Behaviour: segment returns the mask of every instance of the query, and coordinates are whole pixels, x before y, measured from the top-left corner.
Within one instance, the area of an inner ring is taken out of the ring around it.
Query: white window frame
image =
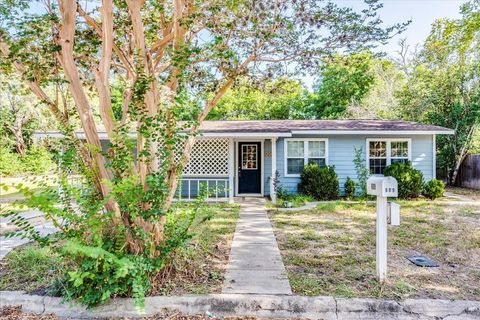
[[[391,165],[391,159],[392,161],[391,152],[391,142],[408,142],[408,161],[412,161],[412,138],[366,138],[366,166],[370,172],[370,159],[374,159],[376,158],[371,158],[369,153],[370,149],[370,142],[375,141],[386,142],[386,166]],[[377,176],[383,176],[383,174],[371,174]],[[395,157],[392,159],[400,159],[400,157]]]
[[[329,149],[328,138],[289,138],[284,140],[284,177],[300,177],[300,174],[288,174],[288,142],[295,141],[303,141],[304,145],[304,153],[303,157],[304,161],[304,167],[308,164],[309,155],[308,157],[308,141],[323,141],[325,144],[325,163],[327,167],[329,164]],[[300,159],[300,156],[295,158]],[[294,157],[290,157],[293,159]]]

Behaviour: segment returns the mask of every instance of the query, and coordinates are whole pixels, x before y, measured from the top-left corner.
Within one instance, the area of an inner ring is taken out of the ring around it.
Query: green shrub
[[[54,163],[49,152],[44,148],[32,146],[27,152],[26,156],[23,160],[24,171],[29,173],[38,174],[43,174],[53,169]]]
[[[409,199],[418,198],[422,191],[423,183],[423,177],[422,173],[418,170],[413,168],[410,162],[404,163],[397,162],[385,168],[384,173],[385,176],[391,176],[397,179],[398,185],[398,197],[402,199]]]
[[[312,197],[317,200],[331,200],[339,198],[339,184],[338,177],[334,169],[334,166],[329,166],[320,168],[317,164],[310,164],[305,166],[301,174],[299,188],[300,191],[305,194]]]
[[[282,186],[278,186],[276,192],[277,199],[282,200],[287,200],[292,195]]]
[[[347,177],[347,179],[345,182],[344,187],[345,197],[348,199],[350,199],[354,197],[355,193],[355,182],[349,177]]]
[[[437,198],[443,197],[445,189],[445,187],[443,181],[435,179],[433,179],[424,184],[423,188],[422,195],[429,199],[433,200]]]
[[[0,176],[12,176],[31,173],[32,174],[44,174],[51,170],[54,166],[54,162],[52,161],[50,153],[44,148],[32,146],[27,152],[26,156],[22,158],[19,154],[12,152],[6,148],[0,148]]]
[[[0,176],[10,176],[17,175],[23,171],[23,164],[18,154],[12,152],[6,148],[0,148]]]
[[[364,156],[364,152],[362,148],[354,148],[354,157],[353,161],[357,175],[357,185],[360,191],[360,197],[364,199],[368,197],[367,192],[367,180],[370,174],[369,168],[367,168],[366,163]]]

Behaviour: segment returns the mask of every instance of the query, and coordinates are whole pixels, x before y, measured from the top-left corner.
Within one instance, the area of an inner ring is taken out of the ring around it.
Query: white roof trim
[[[445,134],[454,134],[454,130],[418,130],[420,131],[412,130],[394,130],[396,131],[388,130],[292,130],[292,135],[306,135],[310,134],[315,135],[348,135],[363,134],[384,136],[387,135],[422,135]]]
[[[280,137],[291,137],[293,133],[287,132],[205,132],[200,134],[201,137],[259,137],[263,138]]]

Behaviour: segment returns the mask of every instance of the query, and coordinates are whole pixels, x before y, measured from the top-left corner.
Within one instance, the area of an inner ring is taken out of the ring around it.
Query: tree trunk
[[[462,147],[460,152],[456,160],[453,170],[451,178],[450,185],[455,185],[458,173],[461,165],[467,153],[467,150],[470,145],[471,140],[474,132],[475,127],[473,126],[472,126],[469,131],[467,135],[466,141]]]
[[[21,157],[25,157],[26,155],[26,145],[23,136],[22,129],[20,128],[12,128],[11,130],[13,134],[15,137],[15,148],[17,153],[20,154]]]

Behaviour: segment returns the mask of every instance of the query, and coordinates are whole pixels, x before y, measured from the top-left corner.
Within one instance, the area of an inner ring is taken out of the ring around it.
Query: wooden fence
[[[480,190],[480,155],[467,155],[461,165],[459,171],[457,178],[456,185],[462,187]]]

